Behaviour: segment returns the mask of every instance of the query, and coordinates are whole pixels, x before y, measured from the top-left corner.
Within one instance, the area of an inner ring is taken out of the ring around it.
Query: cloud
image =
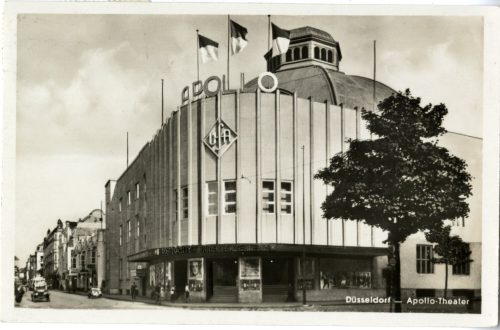
[[[445,126],[448,130],[482,136],[482,126],[470,127],[469,122],[482,122],[476,119],[482,116],[481,103],[482,95],[474,95],[470,91],[482,90],[477,86],[482,84],[480,71],[475,69],[475,65],[464,63],[465,58],[457,56],[457,52],[452,51],[451,47],[455,45],[453,39],[427,47],[416,56],[412,49],[407,49],[403,51],[387,51],[383,53],[378,68],[382,81],[399,90],[409,88],[415,96],[426,96],[422,98],[423,104],[430,103],[436,104],[445,103],[448,108],[449,113],[445,119]]]
[[[25,153],[43,153],[47,152],[64,153],[97,153],[114,150],[123,144],[126,130],[151,132],[151,121],[148,115],[151,106],[148,102],[151,91],[149,77],[140,70],[140,65],[129,68],[120,65],[117,59],[123,56],[140,58],[127,43],[123,43],[112,49],[99,48],[88,50],[81,55],[79,68],[66,86],[55,83],[53,79],[49,79],[39,84],[33,85],[24,81],[19,82],[18,107],[18,150],[18,155],[21,156]]]

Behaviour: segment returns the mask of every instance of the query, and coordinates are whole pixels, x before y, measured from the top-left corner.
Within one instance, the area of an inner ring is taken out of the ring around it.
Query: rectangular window
[[[131,200],[132,202],[131,197],[131,192],[129,191],[127,191],[127,205],[131,205]]]
[[[119,231],[119,246],[122,246],[123,229],[123,228],[122,224],[121,226],[120,224]]]
[[[136,218],[136,238],[139,238],[140,236],[140,222],[139,218]]]
[[[424,274],[429,274],[434,273],[434,266],[432,262],[433,256],[433,249],[432,245],[416,245],[416,261],[417,273]]]
[[[274,181],[263,181],[262,184],[262,197],[263,199],[262,204],[262,208],[264,213],[275,213],[275,186]]]
[[[288,214],[292,214],[293,210],[292,205],[293,205],[292,200],[293,202],[292,187],[292,182],[281,182],[281,213]]]
[[[96,255],[96,251],[94,248],[91,253],[91,264],[95,264]]]
[[[188,187],[183,187],[182,190],[182,211],[183,219],[188,219],[189,213],[189,197],[188,193],[189,193]]]
[[[467,260],[465,260],[452,266],[452,274],[455,275],[470,275],[470,255],[471,254],[467,255]],[[470,251],[470,247],[471,246],[467,245],[467,251]]]
[[[227,181],[225,182],[224,183],[224,213],[227,214],[232,214],[236,213],[236,181]]]
[[[174,221],[178,221],[179,219],[178,201],[179,197],[178,194],[178,190],[176,189],[174,189],[174,204],[175,216]]]
[[[135,198],[137,201],[140,197],[140,186],[138,181],[135,186]]]
[[[119,212],[122,212],[122,203],[123,201],[121,197],[119,200],[119,203],[118,208]]]
[[[81,256],[81,268],[84,269],[85,267],[85,253],[82,253]]]
[[[208,216],[217,216],[218,212],[218,201],[217,186],[217,182],[208,182],[207,184],[208,192],[207,196],[208,200],[207,207],[208,205]]]
[[[123,262],[121,257],[119,260],[119,278],[121,281],[122,277],[123,273],[121,272],[123,272],[122,268],[123,270]]]
[[[144,197],[146,200],[147,194],[147,187],[146,178],[146,174],[143,175],[144,186],[143,191]]]
[[[72,257],[71,264],[73,265],[70,267],[75,268],[76,268],[76,257]]]
[[[127,222],[127,242],[129,242],[131,237],[131,223],[129,219]]]

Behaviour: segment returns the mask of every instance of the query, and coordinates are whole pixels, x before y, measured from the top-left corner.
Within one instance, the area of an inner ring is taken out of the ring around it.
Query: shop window
[[[189,213],[189,192],[188,187],[183,187],[182,190],[182,211],[183,219],[188,219]]]
[[[327,60],[328,62],[333,63],[333,54],[331,50],[328,50],[327,56]]]
[[[434,266],[432,262],[433,256],[433,250],[432,245],[416,245],[416,263],[417,273],[424,274],[429,274],[434,273]]]
[[[122,246],[122,239],[123,231],[123,227],[121,224],[119,227],[119,246]]]
[[[305,258],[305,262],[302,258],[298,258],[297,267],[298,283],[298,287],[297,289],[301,290],[305,284],[306,289],[310,290],[314,289],[314,282],[315,264],[315,260],[312,258]]]
[[[307,46],[303,46],[302,49],[302,59],[306,59],[309,58],[308,49],[308,47]]]
[[[264,213],[275,213],[275,192],[274,181],[264,181],[262,182],[263,196],[263,203],[262,208]]]
[[[217,182],[208,182],[207,185],[208,194],[207,192],[208,204],[207,202],[208,209],[208,216],[217,216],[218,212],[218,195]]]
[[[288,62],[292,61],[292,49],[289,48],[286,53],[286,61]]]
[[[326,49],[321,49],[321,60],[325,61],[327,60],[326,56],[327,58],[326,53]]]
[[[314,50],[314,58],[316,59],[320,59],[320,51],[318,47],[315,47]]]
[[[453,265],[452,270],[453,275],[470,275],[470,264],[471,262],[469,258],[470,254],[470,253],[467,255],[467,259],[462,262]],[[470,248],[468,244],[467,247],[467,251],[470,252]]]
[[[225,181],[224,184],[224,213],[227,214],[232,214],[236,213],[236,181]]]
[[[295,49],[294,47],[293,54],[293,58],[296,62],[296,60],[300,60],[300,48],[296,47]]]
[[[371,259],[362,259],[322,258],[320,261],[320,289],[356,288],[359,289],[367,289],[372,287],[372,268]]]
[[[281,213],[288,214],[292,214],[293,210],[292,205],[293,198],[292,187],[292,182],[281,182]]]

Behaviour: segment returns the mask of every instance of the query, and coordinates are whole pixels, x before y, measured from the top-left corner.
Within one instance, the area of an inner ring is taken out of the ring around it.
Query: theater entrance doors
[[[289,258],[281,257],[277,258],[273,257],[262,258],[262,281],[263,285],[262,289],[263,299],[264,302],[278,302],[293,301],[294,291],[294,267],[293,258]]]
[[[208,301],[218,303],[238,302],[237,280],[238,274],[238,260],[235,258],[225,258],[223,259],[207,259],[207,295]]]

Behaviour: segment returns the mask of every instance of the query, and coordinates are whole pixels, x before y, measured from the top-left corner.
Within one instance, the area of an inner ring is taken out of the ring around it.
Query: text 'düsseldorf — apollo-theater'
[[[277,87],[271,91],[254,79],[237,90],[224,90],[220,78],[209,78],[221,88],[209,90],[199,83],[193,91],[204,90],[203,94],[194,96],[188,87],[183,92],[183,102],[119,178],[106,184],[107,243],[106,292],[127,294],[135,281],[140,295],[149,295],[158,287],[167,296],[174,285],[177,297],[189,286],[191,301],[236,302],[283,301],[300,298],[302,287],[306,287],[308,300],[344,300],[346,295],[386,297],[384,270],[388,265],[388,246],[383,243],[386,233],[359,222],[337,219],[327,220],[322,217],[321,204],[331,189],[312,177],[335,154],[348,148],[347,138],[371,138],[361,119],[361,109],[374,109],[373,79],[348,75],[338,70],[342,55],[339,44],[326,32],[308,26],[291,30],[290,48],[287,53],[277,57],[266,54],[267,70],[273,73]],[[421,289],[440,289],[444,278],[439,274],[421,274],[416,271],[418,247],[429,245],[417,234],[402,246],[402,287],[412,294]],[[450,151],[467,160],[475,159],[471,171],[476,180],[480,180],[481,156],[471,155],[469,150],[481,150],[481,139],[474,139],[448,133],[442,140],[450,141]],[[458,289],[480,290],[480,261],[470,264],[468,278],[456,279]],[[395,92],[389,87],[376,81],[376,103]],[[466,237],[471,244],[473,260],[480,260],[480,237]],[[480,208],[472,206],[470,225],[480,224]],[[466,145],[461,154],[452,144]],[[475,203],[480,200],[480,191],[473,191]],[[305,248],[306,259],[301,259]]]

